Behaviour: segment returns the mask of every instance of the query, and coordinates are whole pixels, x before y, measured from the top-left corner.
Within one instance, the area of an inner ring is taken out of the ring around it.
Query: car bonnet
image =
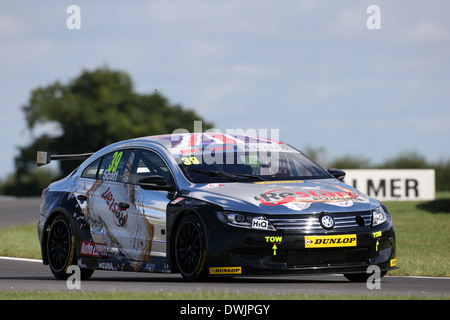
[[[251,212],[269,214],[291,213],[332,212],[363,211],[372,209],[378,205],[377,201],[349,186],[334,179],[318,179],[316,180],[278,181],[244,182],[216,183],[202,184],[190,190],[189,196],[216,204],[227,210]]]

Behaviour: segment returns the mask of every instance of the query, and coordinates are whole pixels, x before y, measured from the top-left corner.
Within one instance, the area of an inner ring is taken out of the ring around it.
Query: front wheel
[[[190,281],[199,281],[207,279],[207,271],[208,269],[206,261],[207,251],[205,237],[201,221],[196,215],[191,214],[184,217],[181,221],[176,233],[175,242],[175,258],[177,266],[184,279]]]

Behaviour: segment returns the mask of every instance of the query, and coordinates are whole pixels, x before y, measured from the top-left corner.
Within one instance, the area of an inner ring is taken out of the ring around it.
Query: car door
[[[144,149],[138,149],[135,154],[134,162],[131,168],[129,176],[125,175],[124,180],[131,206],[128,213],[140,217],[145,223],[146,232],[136,232],[132,239],[133,250],[136,250],[135,256],[139,256],[139,261],[149,261],[151,257],[157,257],[165,259],[166,255],[166,208],[171,199],[169,192],[164,190],[147,190],[139,186],[139,180],[146,177],[158,175],[173,183],[173,177],[168,167],[163,159],[156,153],[152,151]]]
[[[124,177],[128,175],[135,156],[135,150],[129,149],[124,150],[117,150],[103,156],[99,167],[96,181],[87,192],[86,219],[90,226],[93,239],[97,247],[104,248],[103,252],[106,251],[105,257],[121,260],[137,260],[139,257],[135,254],[130,240],[133,236],[142,232],[146,232],[145,225],[145,221],[133,214],[133,206],[126,185],[123,181]]]

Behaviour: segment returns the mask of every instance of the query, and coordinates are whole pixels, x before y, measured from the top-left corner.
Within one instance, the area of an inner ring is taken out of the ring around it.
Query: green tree
[[[450,159],[446,159],[448,160],[441,160],[434,164],[436,181],[436,189],[439,191],[450,191]]]
[[[184,109],[179,105],[172,105],[160,93],[139,94],[134,91],[132,79],[127,73],[103,67],[92,71],[85,70],[77,77],[65,84],[58,81],[45,87],[40,87],[32,91],[29,101],[23,108],[29,130],[33,131],[37,126],[50,123],[57,124],[60,130],[52,134],[44,134],[38,137],[27,146],[19,148],[19,154],[15,159],[16,170],[15,175],[16,190],[30,190],[21,185],[29,181],[35,169],[36,150],[44,150],[61,154],[66,154],[92,152],[116,141],[137,137],[165,133],[170,133],[179,128],[184,128],[193,133],[195,120],[203,121],[202,126],[204,130],[212,128],[212,124],[204,121],[193,111]],[[60,176],[68,175],[77,164],[63,161],[60,164]],[[32,193],[40,193],[39,189]]]
[[[425,169],[431,167],[427,162],[425,157],[416,151],[406,151],[393,158],[386,160],[382,166],[383,168],[394,169],[392,168],[399,169]]]
[[[334,168],[347,169],[366,169],[370,167],[370,160],[362,157],[353,156],[351,155],[346,155],[335,159],[331,162],[330,167]]]

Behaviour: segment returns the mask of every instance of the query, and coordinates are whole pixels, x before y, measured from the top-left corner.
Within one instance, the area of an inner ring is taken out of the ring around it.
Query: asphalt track
[[[103,271],[95,271],[91,279],[87,281],[81,281],[81,291],[96,291],[103,292],[110,291],[163,292],[196,292],[205,291],[212,292],[280,294],[292,293],[309,294],[325,294],[338,295],[345,294],[375,296],[380,295],[431,297],[450,299],[450,278],[416,277],[407,277],[387,276],[381,279],[380,289],[368,289],[365,283],[352,283],[348,281],[341,275],[294,275],[267,277],[244,277],[222,278],[207,282],[195,283],[184,282],[180,275]],[[65,281],[55,280],[48,267],[38,260],[15,259],[0,257],[0,291],[70,291],[79,289],[69,289]],[[38,215],[40,199],[36,198],[18,199],[0,198],[0,228],[18,224],[35,223]]]

